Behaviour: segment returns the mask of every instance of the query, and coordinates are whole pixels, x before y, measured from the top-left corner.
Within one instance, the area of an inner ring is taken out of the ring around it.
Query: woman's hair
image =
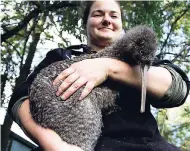
[[[86,27],[86,26],[88,18],[90,11],[90,10],[92,6],[95,1],[88,1],[87,0],[86,5],[83,15],[83,19],[82,17],[83,21],[83,25],[85,29]],[[123,15],[122,10],[120,4],[120,2],[116,0],[115,0],[118,5],[119,5],[121,12],[121,18],[123,22]]]

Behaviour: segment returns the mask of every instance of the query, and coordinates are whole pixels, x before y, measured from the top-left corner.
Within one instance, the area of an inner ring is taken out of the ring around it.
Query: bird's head
[[[150,28],[144,25],[139,25],[141,26],[136,26],[127,31],[120,40],[117,41],[115,45],[116,48],[114,49],[118,49],[119,47],[119,51],[123,51],[124,56],[128,58],[131,58],[133,63],[136,64],[145,64],[149,65],[154,59],[157,47],[157,43],[156,36],[153,30]]]

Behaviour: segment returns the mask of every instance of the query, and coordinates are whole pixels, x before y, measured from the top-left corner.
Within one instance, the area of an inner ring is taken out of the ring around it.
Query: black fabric
[[[156,121],[150,111],[150,102],[152,101],[147,101],[146,108],[146,112],[142,114],[140,112],[140,91],[134,88],[125,85],[121,85],[121,89],[120,96],[116,102],[120,108],[117,111],[109,115],[103,115],[103,121],[102,134],[99,139],[96,147],[95,151],[167,151],[180,151],[179,149],[168,143],[163,139],[158,130]],[[8,112],[11,113],[11,109],[16,101],[22,97],[28,95],[28,89],[34,79],[41,69],[49,65],[54,62],[66,59],[71,58],[71,55],[81,55],[87,53],[92,53],[87,45],[78,45],[76,46],[72,46],[65,49],[58,48],[47,53],[46,57],[29,76],[26,81],[22,83],[20,87],[14,92],[9,104]],[[179,68],[168,61],[155,61],[154,64],[156,66],[167,63],[167,64],[175,69],[182,77],[186,81],[189,91],[189,81],[185,73]],[[80,49],[83,48],[83,52],[75,51],[71,49]],[[179,106],[184,103],[185,99],[178,103]],[[174,103],[173,106],[177,106]],[[39,147],[38,150],[42,150]],[[152,99],[151,97],[147,99]]]
[[[167,151],[180,151],[180,149],[166,142],[160,134],[158,130],[157,124],[156,121],[153,116],[150,112],[136,114],[130,111],[124,110],[126,111],[123,110],[116,112],[108,116],[103,116],[103,120],[104,126],[102,129],[102,134],[99,139],[96,147],[95,151]]]

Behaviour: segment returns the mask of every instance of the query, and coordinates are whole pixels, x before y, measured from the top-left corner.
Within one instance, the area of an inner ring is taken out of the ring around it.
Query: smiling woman
[[[115,59],[105,58],[96,58],[94,59],[87,59],[73,64],[59,74],[52,83],[54,84],[62,82],[61,83],[56,93],[57,96],[62,98],[62,100],[66,100],[81,87],[83,87],[82,92],[79,96],[81,101],[96,87],[108,80],[113,82],[114,86],[121,85],[120,90],[121,88],[120,96],[116,102],[120,109],[115,112],[108,115],[103,114],[103,123],[102,134],[99,139],[95,148],[95,151],[119,151],[123,150],[136,151],[181,151],[178,148],[166,142],[160,134],[156,121],[153,116],[150,109],[150,104],[158,108],[170,108],[179,106],[184,103],[189,92],[188,85],[188,79],[185,73],[180,69],[168,61],[155,61],[148,71],[147,94],[148,95],[145,113],[141,114],[140,112],[140,93],[141,83],[139,66],[137,65],[132,66],[129,64]],[[103,0],[99,1],[89,1],[84,14],[84,25],[86,29],[88,44],[84,45],[71,46],[65,49],[59,48],[48,52],[46,58],[37,66],[33,72],[21,86],[16,89],[10,102],[8,111],[14,120],[22,126],[26,133],[46,151],[75,151],[80,150],[78,147],[67,144],[53,131],[50,129],[45,129],[35,123],[31,116],[29,109],[29,103],[28,90],[35,78],[42,69],[57,61],[59,61],[67,59],[74,55],[77,56],[91,53],[95,53],[102,50],[106,47],[115,42],[122,35],[122,14],[119,3],[114,0]],[[84,52],[74,51],[77,49],[82,49]]]
[[[97,51],[101,48],[103,48],[111,44],[112,43],[121,36],[122,31],[122,27],[121,12],[119,3],[114,1],[109,1],[109,5],[107,4],[108,2],[106,1],[98,1],[95,3],[91,3],[93,4],[90,9],[87,21],[85,25],[87,33],[88,43],[89,46]],[[99,49],[96,48],[99,47]]]

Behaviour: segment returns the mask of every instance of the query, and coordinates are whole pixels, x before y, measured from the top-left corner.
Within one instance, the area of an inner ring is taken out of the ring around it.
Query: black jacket
[[[148,97],[148,103],[146,106],[146,112],[142,114],[139,109],[140,109],[140,103],[136,100],[140,100],[140,92],[134,88],[127,86],[123,86],[123,92],[121,92],[121,97],[117,100],[117,104],[121,107],[121,109],[109,115],[103,115],[103,121],[104,125],[102,129],[102,134],[99,139],[95,150],[98,151],[167,151],[178,151],[180,150],[168,143],[162,138],[158,130],[156,121],[150,111],[150,105],[153,99],[153,98]],[[24,96],[28,96],[28,89],[34,79],[41,69],[49,65],[54,62],[70,58],[73,55],[77,56],[88,53],[92,53],[89,48],[85,45],[78,45],[76,46],[72,46],[65,49],[58,48],[48,52],[45,58],[35,69],[28,77],[26,81],[22,83],[20,87],[14,92],[9,104],[8,111],[11,115],[11,109],[17,100]],[[186,82],[188,87],[188,91],[184,99],[177,103],[163,104],[163,107],[171,107],[178,106],[184,103],[189,91],[189,81],[185,73],[179,68],[168,61],[156,61],[152,64],[155,66],[158,66],[162,64],[166,64],[176,70]],[[75,51],[75,49],[81,49],[82,48],[83,52]]]

